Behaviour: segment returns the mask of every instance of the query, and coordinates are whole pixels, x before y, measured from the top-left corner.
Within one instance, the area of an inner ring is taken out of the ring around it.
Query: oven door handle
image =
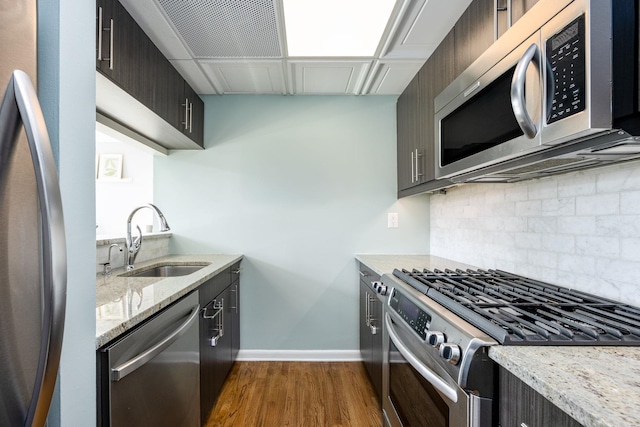
[[[387,312],[385,315],[385,322],[389,336],[396,347],[405,359],[436,389],[454,403],[456,403],[458,399],[458,394],[456,390],[442,380],[439,376],[434,373],[419,360],[402,342],[396,333],[390,316]]]

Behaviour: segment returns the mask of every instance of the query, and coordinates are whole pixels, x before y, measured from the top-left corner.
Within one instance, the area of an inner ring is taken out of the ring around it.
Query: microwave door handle
[[[535,63],[540,69],[540,51],[537,45],[534,43],[526,50],[524,54],[518,62],[512,79],[510,96],[513,111],[518,124],[523,132],[529,139],[533,139],[537,133],[537,127],[529,115],[526,109],[525,90],[525,82],[527,69],[531,62]]]
[[[446,383],[437,375],[427,367],[404,345],[394,330],[390,315],[386,312],[385,317],[385,325],[390,338],[393,343],[402,355],[418,372],[421,375],[437,390],[444,395],[448,399],[454,403],[458,402],[458,395],[455,389]]]
[[[547,120],[550,116],[555,92],[555,78],[553,69],[549,60],[545,59],[546,73],[546,83],[545,87],[546,95],[546,114]]]

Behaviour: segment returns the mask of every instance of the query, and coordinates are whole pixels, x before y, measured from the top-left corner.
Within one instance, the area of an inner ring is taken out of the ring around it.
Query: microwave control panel
[[[547,123],[549,124],[583,111],[586,104],[586,93],[585,60],[586,56],[585,47],[585,17],[583,14],[546,41],[547,79],[547,91],[553,91],[551,101],[547,106]]]

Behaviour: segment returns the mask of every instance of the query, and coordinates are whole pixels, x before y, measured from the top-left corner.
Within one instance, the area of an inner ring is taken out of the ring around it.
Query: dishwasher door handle
[[[159,354],[181,337],[197,319],[200,308],[200,304],[193,308],[188,317],[183,323],[161,341],[134,357],[116,367],[111,369],[111,380],[115,383],[142,366]]]

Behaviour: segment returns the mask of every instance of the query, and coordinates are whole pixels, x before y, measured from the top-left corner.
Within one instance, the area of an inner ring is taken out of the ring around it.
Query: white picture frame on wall
[[[123,154],[100,154],[98,164],[97,179],[101,181],[118,181],[122,179],[123,158]]]

